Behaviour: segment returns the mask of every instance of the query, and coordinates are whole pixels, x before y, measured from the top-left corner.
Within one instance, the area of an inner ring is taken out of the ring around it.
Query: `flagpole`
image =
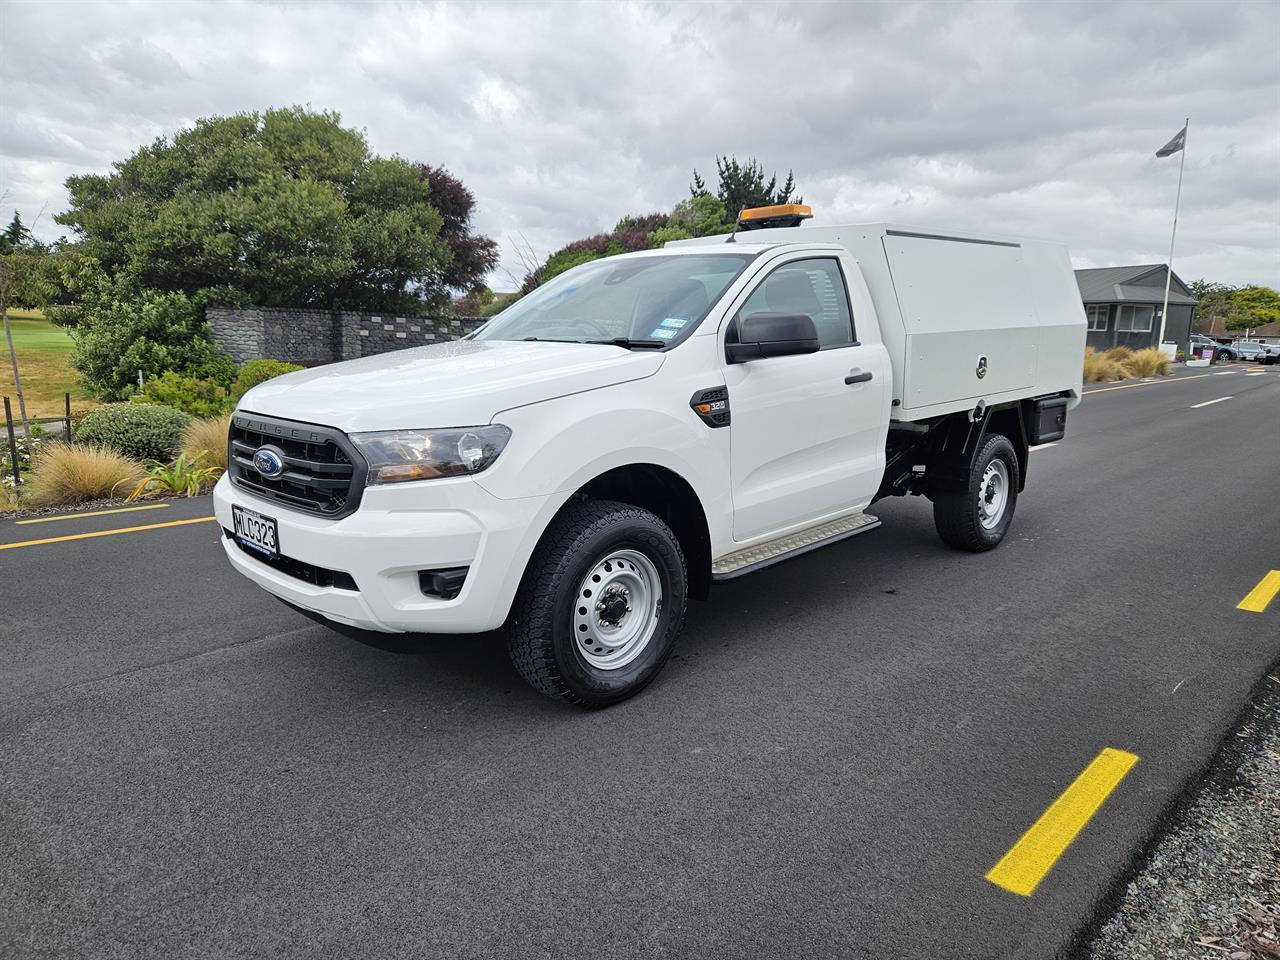
[[[1168,303],[1172,274],[1172,265],[1180,202],[1180,196],[1186,152],[1186,142],[1189,136],[1189,117],[1185,119],[1183,145],[1180,154],[1180,164],[1168,262],[1159,336],[1157,342],[1157,348],[1161,348],[1164,341],[1167,317]]]

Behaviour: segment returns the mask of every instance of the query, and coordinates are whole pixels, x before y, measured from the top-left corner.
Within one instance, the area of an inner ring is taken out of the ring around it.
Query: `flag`
[[[1164,146],[1157,151],[1155,155],[1158,158],[1166,157],[1183,150],[1185,146],[1187,127],[1185,126]]]

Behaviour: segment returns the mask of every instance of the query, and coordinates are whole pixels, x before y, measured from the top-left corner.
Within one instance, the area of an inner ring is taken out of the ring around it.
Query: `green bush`
[[[107,405],[86,416],[76,425],[74,436],[77,443],[103,447],[138,460],[155,460],[169,462],[182,444],[185,432],[192,420],[189,415],[171,407],[162,405],[125,403]]]
[[[649,247],[654,249],[663,247],[666,242],[692,238],[693,234],[683,227],[684,226],[664,226],[652,232],[648,238]]]
[[[175,408],[198,418],[217,416],[229,408],[228,389],[216,382],[179,374],[173,371],[166,371],[158,377],[146,381],[142,390],[132,398],[133,402],[160,404]]]
[[[233,368],[228,357],[208,340],[208,332],[196,303],[184,294],[146,290],[131,295],[110,281],[94,287],[84,314],[75,329],[71,365],[80,373],[82,382],[95,395],[106,400],[123,400],[137,382],[139,370],[146,377],[156,377],[169,370],[205,379],[229,379]]]
[[[260,359],[247,362],[241,366],[231,387],[230,403],[232,407],[253,387],[281,375],[303,369],[300,365],[270,359]]]

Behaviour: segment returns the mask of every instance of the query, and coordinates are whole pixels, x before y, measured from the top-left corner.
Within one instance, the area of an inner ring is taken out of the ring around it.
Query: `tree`
[[[1234,330],[1249,329],[1267,324],[1280,322],[1280,294],[1268,287],[1256,285],[1248,285],[1232,291],[1229,297],[1228,312],[1225,322],[1226,329]]]
[[[9,317],[9,307],[43,308],[57,292],[55,265],[49,251],[33,238],[28,228],[22,223],[19,213],[15,210],[11,221],[0,236],[0,311],[19,409],[19,415],[25,427],[27,423],[25,399]]]
[[[36,245],[29,229],[22,222],[19,213],[15,209],[11,221],[0,236],[0,254],[8,254],[21,249],[28,249]]]
[[[777,188],[777,174],[772,174],[766,183],[763,169],[754,157],[743,164],[734,157],[728,156],[722,158],[717,155],[716,162],[719,184],[716,196],[723,204],[727,213],[735,218],[745,208],[803,202],[803,198],[795,194],[796,187],[793,172],[789,171],[785,182],[781,188]],[[690,189],[691,196],[695,198],[709,194],[705,182],[695,168]]]
[[[1268,287],[1257,285],[1248,285],[1241,287],[1200,279],[1188,284],[1190,291],[1197,299],[1197,319],[1207,323],[1207,328],[1211,333],[1217,322],[1221,321],[1224,330],[1247,330],[1274,322],[1280,322],[1280,294]]]
[[[452,257],[439,279],[441,288],[467,293],[477,292],[485,288],[485,278],[498,262],[498,245],[490,238],[473,234],[471,220],[475,205],[474,195],[464,184],[444,168],[423,165],[420,173],[430,186],[431,202],[442,218],[441,238],[452,252]]]
[[[9,310],[11,306],[42,308],[58,291],[52,257],[47,251],[32,242],[28,236],[19,246],[0,254],[0,311],[18,402],[20,419],[27,424],[25,400],[10,323]],[[11,226],[20,222],[16,212]]]
[[[1224,320],[1228,314],[1229,302],[1230,297],[1235,288],[1226,284],[1199,279],[1188,284],[1188,288],[1197,301],[1196,312],[1197,320],[1206,324],[1205,330],[1212,332],[1217,321]]]
[[[527,272],[519,291],[523,295],[568,269],[610,255],[660,247],[669,241],[729,233],[736,229],[737,214],[744,207],[799,202],[803,199],[794,195],[794,178],[790,172],[782,188],[778,189],[776,175],[765,182],[763,170],[754,158],[743,164],[732,157],[716,157],[719,180],[718,195],[712,195],[702,177],[694,170],[688,199],[678,202],[670,214],[658,213],[620,218],[611,233],[602,233],[573,242],[556,251],[540,264],[536,255],[527,247],[519,252]]]
[[[470,235],[471,195],[459,181],[403,159],[372,155],[362,132],[341,126],[339,114],[294,107],[202,119],[193,126],[139,149],[108,174],[73,176],[67,181],[72,207],[55,219],[73,230],[83,251],[97,260],[107,275],[133,290],[183,293],[198,303],[277,305],[415,311],[447,300],[449,286],[472,284],[475,271],[488,269],[491,241]],[[432,203],[432,189],[439,189],[450,219]]]

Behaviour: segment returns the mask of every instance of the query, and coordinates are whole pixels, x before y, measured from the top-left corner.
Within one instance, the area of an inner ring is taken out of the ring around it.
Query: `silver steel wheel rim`
[[[579,584],[573,610],[572,627],[575,647],[580,657],[589,665],[600,670],[617,670],[627,665],[642,653],[655,634],[662,608],[662,589],[657,567],[647,556],[635,550],[625,549],[610,552],[597,562]]]
[[[1008,501],[1009,481],[1008,471],[1004,462],[998,458],[992,460],[986,467],[979,487],[977,499],[980,523],[984,529],[991,529],[998,525],[1003,515]]]

